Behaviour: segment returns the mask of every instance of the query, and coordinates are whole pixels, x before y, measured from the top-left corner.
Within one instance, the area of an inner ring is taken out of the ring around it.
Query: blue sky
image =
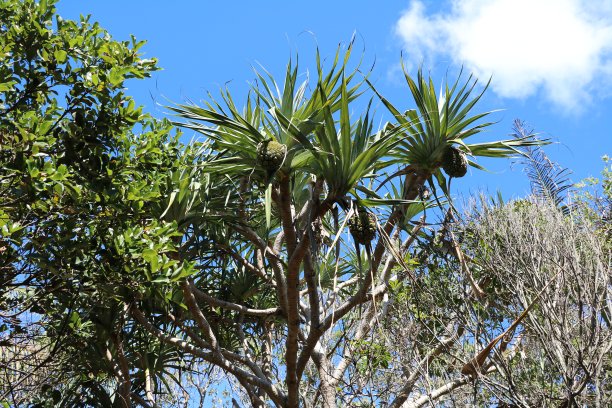
[[[413,108],[400,68],[400,54],[412,69],[422,64],[439,84],[449,71],[451,79],[462,65],[485,82],[492,76],[492,85],[477,108],[484,110],[501,109],[492,118],[498,122],[480,138],[490,140],[508,137],[515,118],[522,119],[543,136],[557,143],[545,149],[550,158],[573,171],[573,181],[599,173],[603,167],[601,155],[612,155],[612,2],[607,0],[468,0],[375,2],[371,1],[288,1],[242,2],[111,0],[102,1],[60,0],[58,10],[62,17],[76,19],[81,14],[89,14],[117,39],[128,39],[130,34],[148,42],[143,49],[146,58],[157,57],[162,70],[148,80],[128,82],[129,93],[150,112],[161,118],[167,111],[160,105],[205,99],[207,90],[218,96],[218,88],[227,84],[236,102],[243,100],[249,83],[254,77],[252,67],[261,64],[280,81],[289,56],[299,53],[301,72],[312,71],[315,46],[320,48],[322,56],[332,58],[338,44],[346,44],[356,32],[356,58],[363,49],[365,67],[375,62],[372,78],[380,92],[403,110]],[[503,160],[481,161],[492,173],[473,171],[460,182],[453,182],[454,193],[466,196],[482,190],[493,193],[500,189],[507,199],[528,193],[529,185],[519,166]],[[368,102],[365,98],[362,105],[356,105],[354,115]]]

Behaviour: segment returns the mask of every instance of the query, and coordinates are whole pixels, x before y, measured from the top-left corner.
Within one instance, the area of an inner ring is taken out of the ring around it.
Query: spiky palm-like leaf
[[[204,108],[193,105],[180,105],[169,108],[188,121],[179,125],[197,131],[213,141],[213,148],[225,157],[217,159],[230,166],[223,169],[226,175],[261,172],[257,165],[257,146],[268,140],[274,140],[287,146],[286,157],[279,172],[284,175],[295,174],[292,170],[300,170],[325,182],[328,196],[332,201],[340,200],[351,191],[357,197],[357,192],[352,189],[361,187],[360,182],[377,170],[391,163],[390,153],[398,142],[401,129],[389,127],[374,133],[369,111],[352,123],[349,114],[349,105],[361,92],[363,81],[355,81],[357,69],[348,70],[347,65],[351,50],[350,46],[341,61],[338,51],[329,70],[324,70],[317,51],[317,85],[311,95],[306,95],[306,82],[298,85],[297,66],[290,61],[287,67],[284,86],[280,88],[272,76],[266,72],[257,74],[257,81],[252,89],[246,108],[240,114],[228,92],[222,93],[223,103],[210,102]],[[270,228],[270,186],[264,198],[266,213],[266,223]],[[362,193],[371,198],[380,199],[362,188]]]
[[[360,181],[377,168],[385,167],[390,161],[383,160],[398,142],[399,129],[384,129],[377,132],[372,131],[372,121],[369,114],[369,105],[365,114],[354,123],[350,121],[349,113],[350,91],[348,87],[347,79],[343,76],[340,86],[340,112],[339,121],[335,120],[333,112],[329,103],[330,99],[323,86],[318,86],[318,93],[325,104],[321,110],[322,124],[314,128],[314,140],[310,141],[307,135],[294,129],[287,129],[308,149],[303,153],[301,158],[305,164],[305,168],[313,174],[325,180],[329,190],[329,197],[340,198],[344,196],[357,186]]]
[[[317,70],[318,76],[317,91],[306,96],[307,80],[298,85],[298,65],[290,60],[287,67],[284,84],[281,88],[269,73],[256,71],[257,81],[252,87],[248,97],[246,106],[241,113],[227,90],[221,92],[222,102],[216,102],[213,98],[202,107],[192,104],[180,104],[169,108],[188,122],[175,122],[176,125],[193,130],[213,140],[217,151],[226,151],[233,164],[252,169],[257,168],[257,145],[271,139],[288,146],[287,156],[283,167],[290,169],[294,155],[303,150],[302,142],[294,137],[296,132],[305,135],[309,145],[312,131],[324,120],[324,109],[333,113],[340,109],[343,98],[350,102],[357,97],[361,82],[344,89],[339,85],[343,81],[349,82],[356,76],[357,68],[347,74],[347,63],[351,53],[350,46],[340,64],[340,50],[338,50],[330,68],[324,71],[317,51]],[[240,172],[245,170],[236,168]]]
[[[447,146],[454,146],[470,156],[505,157],[521,154],[520,147],[538,145],[546,142],[523,138],[473,144],[465,143],[466,139],[481,132],[494,122],[480,122],[493,112],[487,112],[472,114],[473,109],[488,87],[488,82],[481,90],[477,90],[477,80],[471,75],[462,82],[462,71],[452,85],[445,84],[438,97],[431,77],[426,79],[421,69],[418,71],[416,80],[411,77],[402,63],[403,71],[417,109],[407,111],[403,114],[375,90],[380,99],[393,115],[404,132],[404,137],[394,152],[398,163],[410,165],[414,171],[427,175],[433,175],[440,180],[443,176],[440,171],[442,157]],[[471,166],[481,169],[483,168],[471,160],[467,160]]]

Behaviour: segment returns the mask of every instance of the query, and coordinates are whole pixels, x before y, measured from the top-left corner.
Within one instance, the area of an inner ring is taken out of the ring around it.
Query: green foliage
[[[204,361],[236,376],[252,402],[297,406],[300,382],[307,377],[320,384],[324,376],[303,375],[312,363],[329,365],[318,372],[332,372],[332,364],[353,350],[358,375],[381,375],[397,368],[396,354],[374,336],[373,324],[390,312],[392,323],[401,325],[400,307],[410,315],[417,358],[423,358],[455,322],[467,299],[457,263],[428,246],[422,233],[407,234],[413,217],[442,203],[425,195],[425,182],[449,195],[447,179],[441,172],[443,153],[450,145],[471,156],[506,157],[536,143],[528,136],[516,140],[469,144],[464,141],[492,123],[482,121],[490,113],[472,113],[484,90],[476,91],[476,81],[456,79],[437,96],[431,78],[405,76],[416,108],[403,114],[380,95],[351,63],[352,43],[325,67],[317,51],[315,84],[298,83],[298,64],[290,61],[281,87],[268,72],[259,72],[242,109],[226,89],[218,102],[211,97],[202,107],[191,104],[171,107],[183,122],[151,119],[124,91],[125,81],[144,78],[157,68],[154,60],[140,59],[141,41],[117,41],[87,17],[76,23],[55,16],[54,1],[8,1],[0,3],[0,298],[2,339],[27,355],[29,347],[40,347],[41,364],[32,385],[11,393],[4,384],[19,382],[20,365],[9,354],[6,366],[14,371],[0,380],[0,399],[12,398],[11,404],[119,406],[122,399],[148,403],[181,382],[181,375]],[[376,130],[369,103],[362,115],[351,117],[352,102],[370,90],[381,99],[395,120]],[[494,309],[472,302],[470,312],[485,319],[484,328],[500,329]],[[205,138],[183,145],[174,124],[196,132]],[[451,358],[443,357],[430,366],[441,376]],[[59,389],[45,387],[41,379],[56,376]],[[367,250],[353,249],[349,234]],[[409,253],[414,240],[421,243],[420,252]],[[342,372],[329,388],[341,388]],[[379,309],[378,300],[387,297],[393,299]],[[474,270],[479,280],[486,271]],[[337,344],[324,344],[330,339],[340,339]]]
[[[124,91],[124,81],[148,77],[157,68],[155,60],[142,59],[138,51],[144,43],[135,39],[119,42],[87,17],[78,22],[64,20],[55,14],[54,1],[27,1],[3,1],[0,6],[0,231],[1,304],[3,310],[26,314],[23,326],[12,323],[7,333],[15,343],[29,339],[28,347],[47,342],[48,366],[60,369],[54,375],[67,378],[62,394],[53,389],[32,390],[32,394],[53,402],[86,401],[89,394],[96,405],[104,399],[92,396],[112,387],[115,371],[105,355],[118,356],[118,341],[133,364],[134,388],[142,387],[141,365],[135,355],[142,352],[142,334],[126,326],[123,303],[153,296],[152,308],[182,303],[176,295],[175,282],[195,273],[193,263],[176,259],[181,219],[164,220],[159,202],[168,196],[173,174],[191,166],[195,148],[184,149],[168,122],[152,120]],[[29,394],[26,388],[12,396],[11,404],[25,403]],[[25,324],[32,319],[45,327],[44,333]],[[153,370],[161,372],[166,368],[155,366]],[[173,350],[175,362],[180,357]]]
[[[378,342],[365,340],[357,340],[352,346],[355,350],[354,354],[357,361],[357,370],[364,373],[380,369],[387,369],[392,361],[392,357],[388,348]]]

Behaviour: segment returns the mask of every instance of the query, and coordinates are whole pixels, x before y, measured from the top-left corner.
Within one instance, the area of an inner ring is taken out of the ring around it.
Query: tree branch
[[[220,349],[215,335],[210,325],[198,305],[193,292],[193,284],[187,280],[186,280],[181,283],[181,286],[186,304],[196,323],[210,344],[213,351],[220,354]]]
[[[257,309],[249,308],[245,306],[216,298],[199,289],[195,285],[191,285],[191,289],[194,295],[197,299],[207,303],[212,306],[216,307],[220,307],[224,309],[236,311],[245,315],[260,317],[282,316],[282,311],[279,307],[263,309]]]

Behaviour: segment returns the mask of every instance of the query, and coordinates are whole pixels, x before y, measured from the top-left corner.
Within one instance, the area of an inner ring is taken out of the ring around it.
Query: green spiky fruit
[[[465,153],[454,147],[448,146],[444,152],[442,159],[442,167],[446,174],[451,177],[463,177],[467,172],[468,162]]]
[[[257,162],[261,167],[271,173],[277,171],[281,166],[285,158],[287,149],[286,145],[280,143],[274,140],[269,140],[260,143],[257,148]]]
[[[348,221],[349,229],[356,243],[364,245],[372,241],[376,234],[376,219],[374,215],[365,211],[361,211],[353,215]]]

